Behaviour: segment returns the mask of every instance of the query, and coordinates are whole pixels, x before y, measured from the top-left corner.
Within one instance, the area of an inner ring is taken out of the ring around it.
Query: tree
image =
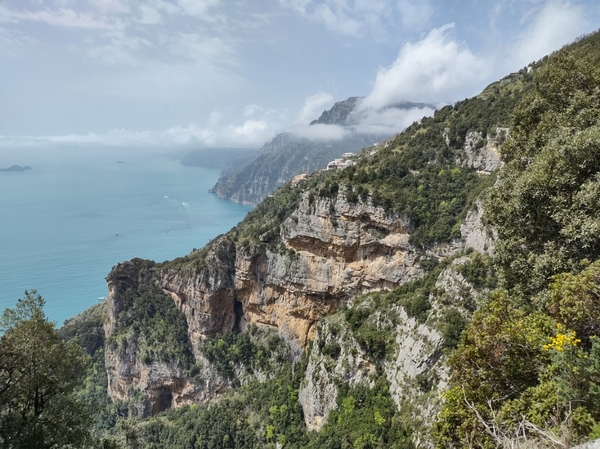
[[[587,57],[563,50],[549,58],[548,63],[535,74],[536,88],[515,111],[508,141],[502,148],[502,155],[506,163],[499,185],[491,190],[485,206],[487,220],[499,232],[494,257],[500,269],[500,280],[504,287],[531,294],[544,290],[551,276],[563,272],[575,272],[580,269],[579,261],[586,258],[594,262],[600,252],[600,73],[594,63]]]
[[[499,176],[499,183],[490,190],[485,205],[486,219],[497,231],[494,259],[502,289],[492,292],[461,336],[461,342],[450,360],[450,387],[445,394],[445,404],[436,426],[438,447],[566,447],[570,444],[596,435],[600,429],[600,377],[597,373],[600,366],[600,261],[600,74],[594,61],[583,55],[564,50],[552,55],[535,75],[535,88],[515,111],[508,141],[502,146],[502,155],[506,164]]]
[[[25,291],[25,298],[18,300],[15,309],[7,309],[0,319],[0,411],[0,448],[24,448],[47,449],[67,447],[83,447],[89,440],[89,412],[84,405],[76,401],[73,391],[86,373],[88,359],[80,347],[61,341],[52,323],[43,314],[44,299],[34,291]]]

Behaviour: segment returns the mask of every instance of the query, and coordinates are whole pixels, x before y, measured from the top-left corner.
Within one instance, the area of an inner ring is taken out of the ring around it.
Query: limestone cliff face
[[[234,329],[242,329],[250,323],[275,329],[299,352],[314,336],[316,323],[359,294],[391,288],[425,275],[419,261],[424,256],[408,243],[413,224],[403,216],[386,215],[384,211],[367,203],[352,204],[346,201],[343,187],[335,199],[314,199],[305,191],[297,208],[280,226],[281,245],[276,250],[263,246],[248,248],[236,244],[229,235],[221,236],[211,244],[204,258],[185,264],[172,263],[145,267],[129,263],[118,265],[109,276],[108,318],[106,326],[107,338],[114,334],[121,294],[144,283],[153,283],[169,295],[185,316],[188,335],[196,358],[203,365],[202,382],[190,383],[179,368],[139,361],[136,341],[128,341],[125,354],[107,351],[106,363],[109,374],[109,394],[118,401],[130,398],[134,389],[141,390],[148,399],[150,412],[163,409],[165,404],[176,406],[194,401],[201,402],[216,396],[228,386],[227,381],[219,376],[203,358],[201,348],[205,338]],[[476,214],[463,229],[465,238],[431,249],[429,255],[440,259],[463,249],[466,238],[480,223]]]
[[[474,168],[484,174],[489,174],[501,168],[504,164],[501,160],[499,147],[504,140],[508,137],[509,129],[497,127],[495,135],[488,134],[484,139],[481,133],[473,131],[467,133],[461,157],[457,160],[457,163]]]
[[[343,317],[337,314],[322,321],[315,337],[308,361],[306,373],[299,392],[299,400],[303,408],[307,429],[311,431],[318,431],[326,423],[329,413],[337,407],[338,386],[343,383],[349,386],[364,385],[372,386],[370,378],[376,369],[375,365],[364,352],[348,328]],[[327,355],[324,350],[329,345],[339,347],[339,354]]]
[[[382,308],[375,308],[371,298],[367,297],[357,304],[349,304],[353,309],[370,311],[368,320],[379,333],[388,335],[393,344],[388,346],[388,353],[382,359],[374,359],[359,344],[342,312],[334,314],[320,321],[308,358],[307,370],[299,392],[299,399],[304,411],[306,425],[309,430],[319,431],[327,421],[330,412],[337,407],[339,385],[351,387],[359,385],[371,387],[378,364],[387,379],[391,396],[399,410],[405,410],[404,416],[411,420],[405,424],[415,429],[429,428],[435,420],[440,404],[440,393],[447,387],[448,377],[446,343],[443,330],[444,316],[449,313],[458,313],[468,319],[471,312],[468,306],[482,294],[459,271],[459,267],[471,261],[468,255],[454,259],[437,277],[435,288],[428,298],[431,306],[426,319],[410,316],[402,305],[396,304]],[[419,447],[433,447],[431,435],[417,430],[413,438]]]
[[[108,339],[115,331],[117,314],[122,306],[120,298],[126,291],[144,283],[154,283],[170,296],[186,318],[189,338],[196,356],[200,361],[202,341],[208,337],[253,323],[274,328],[298,350],[305,346],[314,333],[314,324],[357,294],[397,285],[422,275],[418,254],[410,247],[408,240],[411,224],[403,217],[387,217],[381,209],[366,204],[350,205],[341,193],[335,200],[318,200],[311,204],[306,194],[298,208],[281,226],[281,238],[287,250],[272,250],[265,247],[246,249],[239,247],[226,235],[213,242],[203,262],[197,266],[158,265],[144,268],[130,262],[117,266],[109,276],[108,316],[105,330]],[[226,387],[226,382],[215,377],[215,372],[205,371],[206,382],[201,385],[191,385],[177,368],[141,363],[135,341],[127,341],[127,352],[120,354],[108,349],[105,362],[109,373],[109,393],[114,399],[123,400],[131,396],[133,390],[139,389],[150,399],[159,390],[163,392],[160,401],[176,406],[189,402],[209,399]],[[164,408],[151,401],[151,411]]]
[[[297,175],[314,172],[325,168],[329,162],[339,157],[345,152],[355,152],[382,139],[384,136],[349,133],[343,140],[311,140],[289,133],[280,133],[262,147],[255,159],[243,166],[222,176],[210,191],[220,197],[240,203],[256,205],[275,190]]]
[[[142,283],[154,283],[168,293],[186,318],[189,336],[196,357],[200,360],[202,343],[207,337],[253,323],[277,329],[297,349],[303,348],[314,335],[315,323],[355,296],[375,290],[388,289],[422,276],[424,272],[419,263],[421,256],[408,242],[412,224],[404,217],[386,215],[384,211],[367,203],[350,204],[346,201],[343,189],[335,199],[311,199],[308,194],[304,195],[297,209],[281,226],[281,239],[287,249],[275,251],[264,247],[258,247],[250,250],[239,247],[226,235],[213,242],[202,264],[194,268],[169,265],[141,269],[131,264],[123,264],[115,268],[109,277],[109,308],[106,329],[107,338],[112,335],[120,305],[119,298],[125,291]],[[168,403],[170,396],[172,406],[209,399],[227,387],[227,382],[209,370],[203,374],[207,381],[202,385],[191,385],[180,370],[162,365],[141,363],[137,358],[137,347],[133,341],[127,345],[127,353],[119,355],[108,349],[106,361],[109,372],[109,392],[114,399],[124,400],[131,394],[132,388],[143,390],[150,399],[158,391],[165,393],[149,406],[153,410],[163,408],[156,402]],[[478,226],[480,214],[474,213],[463,229],[466,238],[433,250],[433,255],[446,256],[462,249],[465,241]]]
[[[210,368],[201,354],[197,354],[200,368],[194,379],[177,363],[142,359],[139,336],[135,331],[117,335],[119,328],[118,316],[125,306],[123,298],[129,290],[138,288],[142,283],[156,283],[157,273],[154,266],[133,261],[120,264],[113,269],[107,278],[108,284],[107,314],[104,327],[106,339],[109,343],[112,338],[120,338],[119,344],[106,344],[105,349],[105,363],[108,379],[108,394],[115,401],[128,401],[134,399],[138,417],[146,417],[171,408],[205,401],[216,396],[225,390],[228,384],[227,380]]]

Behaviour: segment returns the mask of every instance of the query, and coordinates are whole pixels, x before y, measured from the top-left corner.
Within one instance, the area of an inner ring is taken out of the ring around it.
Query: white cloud
[[[391,107],[375,110],[363,110],[356,114],[352,118],[356,124],[351,127],[354,131],[360,133],[381,135],[386,136],[398,133],[402,131],[412,123],[419,120],[425,116],[430,116],[434,114],[434,109],[427,107],[422,108],[400,109]]]
[[[427,24],[433,13],[433,9],[427,0],[416,2],[408,0],[381,0],[377,1],[369,0],[280,0],[281,4],[298,12],[310,21],[321,23],[330,30],[342,34],[356,36],[372,35],[378,40],[389,40],[394,37],[394,30],[398,30],[400,23],[404,28],[421,29]]]
[[[532,14],[533,20],[527,29],[519,36],[514,53],[513,67],[520,67],[539,59],[566,44],[571,42],[577,37],[582,34],[582,30],[589,26],[585,10],[582,6],[563,1],[551,1]]]
[[[234,127],[232,129],[234,133],[240,136],[247,137],[252,136],[258,133],[263,133],[269,129],[269,127],[266,122],[262,121],[252,120],[246,120],[242,125]]]
[[[0,6],[0,22],[10,22],[31,21],[44,23],[48,25],[69,28],[98,29],[119,29],[123,28],[123,24],[119,21],[108,22],[104,18],[98,19],[93,14],[87,13],[80,13],[71,9],[61,8],[54,10],[47,9],[36,11],[30,11],[26,10],[18,11],[12,11]]]
[[[297,125],[290,130],[294,135],[311,140],[341,140],[349,135],[350,131],[341,126],[336,125],[317,124],[313,125]]]
[[[477,93],[478,85],[486,76],[489,69],[489,63],[473,54],[470,50],[453,39],[451,31],[454,26],[450,24],[433,30],[423,39],[415,43],[406,43],[401,50],[398,57],[390,67],[379,70],[372,91],[361,104],[361,109],[379,109],[392,104],[404,101],[423,102],[451,102],[463,97]]]
[[[191,15],[201,16],[205,14],[210,8],[217,6],[220,2],[220,0],[178,0],[178,4],[182,9],[182,10]]]
[[[297,118],[296,123],[303,125],[306,125],[318,117],[325,106],[330,106],[334,103],[334,98],[330,93],[321,92],[307,98]]]
[[[121,128],[113,129],[105,133],[70,134],[62,135],[30,136],[0,136],[0,148],[38,146],[67,145],[92,145],[131,147],[145,146],[150,147],[170,147],[192,143],[198,146],[225,146],[258,148],[280,131],[282,125],[278,122],[261,119],[248,119],[239,124],[225,123],[223,112],[213,110],[204,125],[192,122],[184,126],[178,124],[163,131],[132,131]],[[269,111],[265,111],[265,116],[269,116]]]

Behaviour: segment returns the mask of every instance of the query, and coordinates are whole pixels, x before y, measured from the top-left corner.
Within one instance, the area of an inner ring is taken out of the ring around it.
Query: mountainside
[[[358,357],[367,371],[362,378],[368,386],[370,377],[380,366],[396,407],[405,401],[405,382],[417,382],[435,371],[435,391],[446,382],[443,351],[451,334],[440,319],[452,315],[460,324],[473,308],[471,302],[459,298],[454,302],[447,299],[470,286],[454,274],[435,267],[442,261],[465,250],[467,244],[481,252],[489,251],[492,243],[481,223],[481,211],[474,205],[480,191],[495,181],[491,172],[499,167],[498,140],[506,131],[491,124],[506,125],[499,104],[515,104],[524,88],[499,90],[497,102],[482,97],[447,107],[430,119],[424,119],[391,142],[364,150],[350,169],[316,174],[295,186],[287,184],[250,213],[242,223],[201,250],[171,262],[159,264],[138,260],[117,265],[107,277],[109,288],[107,320],[105,326],[107,342],[105,363],[108,376],[108,392],[114,400],[137,403],[136,411],[143,417],[166,409],[211,400],[233,387],[232,380],[212,362],[206,351],[207,344],[220,335],[247,330],[253,326],[276,330],[291,349],[288,360],[296,360],[321,331],[321,319],[353,303],[358,296],[381,290],[393,290],[402,284],[422,285],[420,279],[429,279],[418,295],[396,293],[382,298],[369,296],[360,302],[365,310],[353,318],[341,318],[349,327],[341,333],[355,342],[356,350],[329,375],[325,384],[315,382],[323,349],[340,347],[338,357],[348,353],[342,340],[330,340],[313,347],[300,397],[308,427],[319,429],[327,422],[339,380],[353,378],[353,361]],[[187,337],[179,332],[178,324],[158,335],[154,325],[145,329],[138,320],[124,318],[140,311],[140,301],[153,297],[174,304],[181,317],[159,320],[174,323],[183,318]],[[373,301],[394,303],[385,321],[381,321]],[[421,419],[431,421],[436,411],[433,405],[414,411]],[[248,367],[235,359],[233,367],[234,373],[248,373]],[[519,75],[508,84],[526,86],[527,76]],[[163,352],[160,341],[179,342]],[[375,336],[384,325],[387,335],[383,340]],[[323,396],[324,385],[330,385],[328,396]],[[392,197],[408,203],[389,203]],[[435,295],[431,290],[438,282],[440,286]],[[416,325],[421,336],[411,334]],[[447,283],[448,294],[440,294]],[[439,209],[428,207],[435,201]],[[357,387],[365,383],[355,378]],[[391,179],[405,179],[398,184]]]
[[[600,34],[596,32],[563,51],[488,86],[480,95],[442,108],[389,141],[364,149],[345,170],[318,172],[297,183],[287,183],[258,205],[238,226],[189,255],[162,264],[136,259],[115,266],[107,278],[109,291],[103,323],[105,359],[96,363],[96,372],[106,372],[106,392],[130,420],[122,420],[120,438],[125,447],[329,448],[500,447],[562,447],[600,435],[599,385],[600,347],[599,267],[600,77],[598,70]],[[97,351],[98,338],[87,338],[90,347]]]
[[[321,124],[344,125],[348,124],[348,120],[353,111],[355,111],[356,107],[362,99],[362,97],[349,97],[348,99],[341,101],[335,103],[330,110],[324,110],[320,117],[312,121],[309,125]]]
[[[230,172],[221,177],[210,191],[223,198],[242,203],[256,205],[275,190],[297,175],[314,172],[326,168],[328,163],[348,152],[352,153],[369,146],[388,137],[388,135],[357,133],[350,126],[356,124],[354,113],[362,97],[351,97],[346,100],[335,103],[331,109],[323,112],[319,118],[311,122],[311,125],[335,125],[346,127],[346,136],[342,139],[323,139],[313,140],[297,136],[291,133],[281,133],[261,148],[258,157],[240,168]],[[402,103],[392,107],[399,109],[423,108],[430,105],[411,103]]]
[[[221,177],[210,191],[223,198],[241,203],[256,205],[270,194],[278,187],[282,186],[293,177],[305,173],[310,173],[326,167],[329,162],[339,157],[344,153],[357,151],[376,142],[380,138],[373,136],[351,135],[341,140],[333,140],[313,141],[296,136],[290,133],[281,133],[261,148],[259,156],[244,166]]]

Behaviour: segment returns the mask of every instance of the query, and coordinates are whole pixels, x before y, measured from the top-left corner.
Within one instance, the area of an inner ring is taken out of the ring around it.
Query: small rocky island
[[[27,165],[23,166],[15,165],[13,165],[7,168],[0,168],[0,172],[20,172],[30,170],[33,168]]]

